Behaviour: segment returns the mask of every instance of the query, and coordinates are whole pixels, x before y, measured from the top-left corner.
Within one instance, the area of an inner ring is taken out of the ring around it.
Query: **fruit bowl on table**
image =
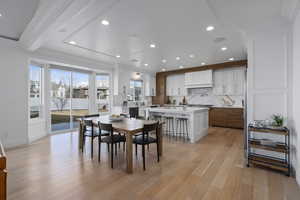
[[[124,117],[119,115],[110,115],[109,118],[109,120],[114,122],[118,121],[122,121]]]

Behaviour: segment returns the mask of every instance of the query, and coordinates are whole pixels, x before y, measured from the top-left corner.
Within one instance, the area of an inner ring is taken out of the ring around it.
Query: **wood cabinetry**
[[[242,61],[237,61],[221,63],[217,64],[203,66],[187,68],[179,69],[170,71],[160,72],[156,73],[156,94],[157,95],[152,98],[152,103],[157,104],[163,105],[163,104],[167,103],[168,99],[166,92],[166,80],[168,76],[174,75],[183,74],[182,75],[186,73],[193,72],[208,70],[217,70],[229,68],[242,68],[247,67],[247,60],[240,60]]]
[[[243,108],[211,108],[209,112],[209,125],[212,126],[219,127],[236,128],[243,129],[244,125],[243,114]]]

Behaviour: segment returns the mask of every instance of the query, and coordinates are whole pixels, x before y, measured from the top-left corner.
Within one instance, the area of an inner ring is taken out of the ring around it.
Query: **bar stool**
[[[174,125],[174,118],[173,116],[165,115],[163,117],[163,121],[165,122],[166,126],[166,134],[170,136],[174,136],[175,132]]]
[[[188,118],[183,116],[181,117],[177,117],[176,120],[176,137],[179,137],[177,136],[184,138],[186,140],[190,139],[189,138],[188,131]],[[179,126],[179,130],[178,128]]]

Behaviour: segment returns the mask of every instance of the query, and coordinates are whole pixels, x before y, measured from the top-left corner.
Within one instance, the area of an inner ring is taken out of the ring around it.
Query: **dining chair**
[[[94,125],[92,120],[83,120],[83,145],[82,152],[83,152],[85,144],[86,137],[90,137],[91,139],[91,157],[93,160],[93,144],[94,138],[98,137],[99,135],[99,131],[96,130],[98,129],[95,129]]]
[[[157,147],[157,159],[158,163],[160,159],[159,156],[159,143],[158,130],[159,122],[155,122],[157,123],[149,124],[144,124],[143,130],[142,134],[135,137],[134,136],[133,143],[135,144],[136,156],[137,154],[137,149],[138,145],[141,145],[142,147],[143,167],[144,171],[145,169],[145,145],[150,145],[148,144],[156,143]],[[150,132],[152,132],[155,131],[156,138],[150,136],[149,135]]]
[[[139,115],[139,108],[137,107],[130,107],[129,110],[129,114],[130,118],[137,118]]]
[[[114,134],[114,130],[113,129],[112,124],[107,124],[99,122],[98,121],[99,132],[98,145],[98,162],[100,162],[101,148],[101,143],[106,143],[108,147],[111,146],[110,148],[111,160],[111,168],[113,168],[113,164],[114,150],[114,144],[115,146],[115,152],[117,155],[117,144],[120,144],[122,141],[125,148],[125,144],[126,138],[124,135],[118,134]],[[101,136],[104,134],[108,134],[108,135],[102,138]]]

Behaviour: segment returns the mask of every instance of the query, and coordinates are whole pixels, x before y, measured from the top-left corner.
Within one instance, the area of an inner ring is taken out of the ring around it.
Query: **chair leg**
[[[158,142],[156,143],[157,147],[157,162],[161,161],[160,160],[159,149],[159,143]]]
[[[137,149],[138,145],[136,143],[135,146],[135,153],[137,157]]]
[[[178,131],[178,127],[179,123],[177,122],[179,122],[177,118],[176,125],[176,141],[178,138],[179,132]]]
[[[111,149],[110,147],[111,153],[111,167],[113,170],[113,161],[114,153],[114,149],[113,145],[115,144],[111,143]]]
[[[83,137],[82,150],[81,148],[82,152],[83,153],[85,145],[85,136],[83,136]]]
[[[107,151],[110,152],[109,142],[108,144],[107,142]]]
[[[101,148],[101,136],[98,136],[98,162],[100,162]]]
[[[123,152],[125,152],[125,148],[126,144],[127,143],[123,142]]]
[[[143,164],[143,170],[147,169],[145,167],[145,145],[142,145],[142,150]]]
[[[118,143],[115,143],[115,155],[117,155],[117,151]]]
[[[93,159],[93,137],[91,137],[91,159]]]
[[[149,153],[149,144],[147,144],[147,149]]]
[[[189,140],[188,131],[188,121],[186,119],[185,123],[186,121],[186,139]]]
[[[174,131],[175,133],[174,128],[174,119],[171,119],[172,127],[172,136],[174,136]]]

